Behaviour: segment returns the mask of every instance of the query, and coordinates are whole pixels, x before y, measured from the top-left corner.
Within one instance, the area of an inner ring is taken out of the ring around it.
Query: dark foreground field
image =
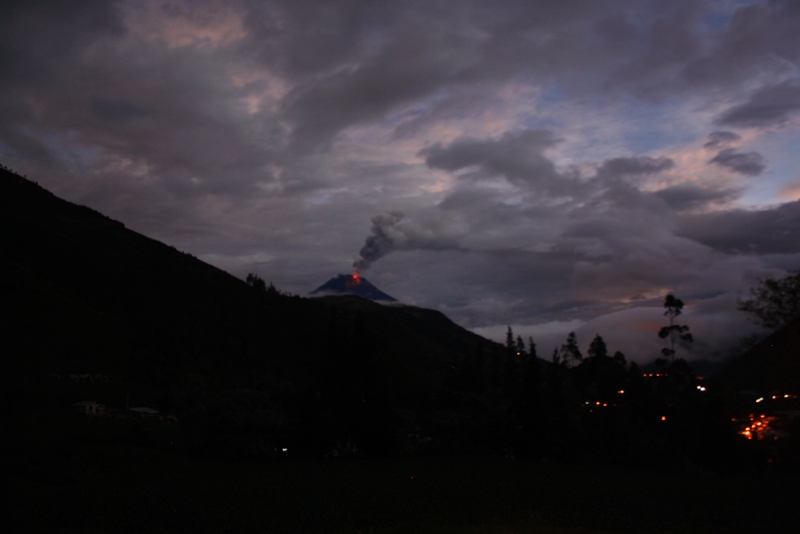
[[[787,474],[765,473],[728,477],[692,471],[631,470],[490,458],[473,459],[459,458],[286,460],[266,463],[214,461],[112,441],[72,440],[26,448],[24,444],[6,442],[4,463],[6,470],[5,525],[17,525],[14,532],[399,532],[488,533],[527,532],[565,533],[626,532],[796,532],[800,480]]]

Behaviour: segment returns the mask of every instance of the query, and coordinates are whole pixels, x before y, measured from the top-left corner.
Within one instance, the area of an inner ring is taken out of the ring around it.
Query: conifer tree
[[[507,332],[506,341],[506,356],[503,371],[503,388],[507,396],[512,397],[515,392],[517,379],[516,378],[518,355],[518,347],[511,328],[509,325]],[[524,343],[523,348],[524,351]]]
[[[536,351],[536,346],[532,338],[529,338],[529,343],[526,361],[525,359],[523,378],[525,394],[528,400],[528,404],[532,404],[531,399],[535,398],[537,389],[539,388],[540,376],[540,370],[539,363]]]
[[[567,338],[566,343],[561,346],[561,363],[568,367],[581,362],[583,360],[583,356],[578,346],[577,339],[574,332],[570,332]]]
[[[526,352],[524,340],[519,335],[517,338],[515,347],[516,351],[517,360],[520,361],[525,359],[527,353]]]
[[[590,344],[588,351],[588,356],[591,358],[599,359],[608,357],[608,352],[607,347],[602,337],[598,333]]]

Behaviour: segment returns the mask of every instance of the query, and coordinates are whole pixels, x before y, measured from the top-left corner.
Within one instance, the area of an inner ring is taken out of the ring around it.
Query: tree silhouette
[[[267,292],[267,287],[265,281],[255,274],[249,273],[248,274],[245,280],[247,284],[254,288],[256,290],[260,292]]]
[[[576,336],[574,332],[570,332],[567,338],[566,343],[561,346],[560,355],[561,356],[560,360],[562,364],[568,367],[581,362],[583,358],[583,356],[578,346]]]
[[[515,346],[515,342],[513,332],[510,326],[507,327],[506,342],[506,347],[509,351],[513,350]]]
[[[516,342],[511,327],[509,326],[507,331],[506,342],[506,356],[503,371],[503,387],[506,394],[513,399],[517,384],[517,368],[522,352],[524,352],[524,343],[520,338]]]
[[[669,361],[671,364],[675,362],[676,344],[692,343],[693,339],[688,326],[675,324],[675,318],[682,314],[683,302],[672,295],[673,294],[667,294],[664,304],[665,310],[664,315],[669,318],[669,325],[661,328],[658,333],[659,338],[667,340],[669,346],[662,349],[661,353],[662,357],[656,362],[663,365]]]
[[[542,430],[541,420],[542,414],[541,398],[542,378],[540,364],[537,357],[536,346],[533,339],[529,337],[527,355],[523,362],[522,386],[521,405],[514,423],[520,430],[518,452],[524,457],[534,457],[540,453],[540,445]],[[518,342],[522,341],[518,337]]]
[[[611,403],[619,390],[624,390],[626,381],[624,356],[617,352],[613,358],[609,356],[607,347],[602,337],[598,333],[592,341],[588,350],[588,355],[576,369],[576,378],[583,395],[587,400]]]
[[[537,355],[536,346],[531,336],[529,337],[528,356],[525,362],[523,379],[526,390],[531,387],[538,387],[539,375],[539,363]]]
[[[755,322],[767,328],[776,329],[786,325],[795,320],[800,320],[800,269],[781,279],[768,278],[763,280],[759,280],[759,285],[750,289],[751,299],[739,302],[738,309],[749,313]]]
[[[608,352],[607,347],[602,337],[598,333],[591,343],[588,350],[588,356],[591,358],[608,358]]]
[[[524,360],[527,354],[524,341],[521,336],[517,336],[516,343],[516,354],[518,361]]]

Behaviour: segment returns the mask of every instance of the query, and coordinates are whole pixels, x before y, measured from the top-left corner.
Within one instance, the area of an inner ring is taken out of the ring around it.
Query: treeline
[[[212,391],[199,380],[188,384],[175,396],[174,409],[181,427],[181,447],[192,452],[237,458],[271,458],[285,456],[501,455],[519,458],[672,467],[693,463],[729,469],[743,464],[735,431],[685,360],[675,357],[675,343],[668,343],[658,372],[645,375],[619,351],[611,355],[601,335],[596,335],[584,356],[573,332],[548,360],[539,357],[534,340],[525,341],[508,329],[505,347],[480,342],[458,362],[450,363],[445,372],[428,371],[408,364],[413,356],[392,351],[391,340],[382,337],[378,325],[362,312],[346,313],[331,303],[322,346],[305,375],[288,381],[269,376],[253,377],[249,385]],[[285,298],[280,292],[269,290],[273,298]],[[259,292],[267,289],[250,280]],[[671,329],[685,335],[684,329]]]
[[[570,334],[563,345],[555,350],[550,361],[540,359],[532,339],[526,345],[520,337],[515,338],[509,327],[505,361],[488,364],[480,353],[452,372],[444,389],[443,401],[432,419],[450,422],[435,429],[440,447],[449,453],[489,451],[517,457],[648,465],[670,465],[683,462],[725,462],[723,447],[734,454],[735,432],[725,421],[720,409],[707,395],[701,383],[685,361],[664,362],[660,372],[644,375],[634,361],[629,363],[620,351],[610,355],[602,336],[593,338],[586,356],[581,353],[574,333]]]
[[[503,361],[489,361],[480,350],[451,372],[433,420],[450,422],[435,429],[438,444],[445,452],[486,451],[524,458],[545,458],[566,461],[674,467],[691,463],[726,469],[740,468],[746,463],[736,432],[723,408],[708,392],[687,361],[678,356],[678,349],[693,341],[687,325],[676,324],[684,303],[669,294],[663,303],[668,324],[657,333],[666,345],[655,362],[656,372],[644,374],[635,362],[629,363],[622,352],[611,353],[599,333],[592,340],[585,355],[581,352],[575,333],[570,333],[563,344],[555,349],[548,360],[539,357],[534,340],[529,338],[527,344],[508,327]]]
[[[138,442],[175,448],[188,453],[233,458],[430,455],[441,454],[484,454],[534,458],[671,465],[685,460],[739,454],[726,440],[733,436],[710,398],[695,388],[691,371],[678,356],[689,332],[666,307],[669,324],[658,333],[665,341],[660,376],[646,377],[620,354],[611,354],[598,337],[584,358],[573,335],[553,355],[540,356],[532,339],[525,342],[511,332],[505,345],[482,340],[431,309],[383,306],[355,297],[308,299],[284,294],[254,274],[242,281],[125,227],[90,209],[65,202],[31,182],[0,167],[0,220],[7,250],[0,265],[7,324],[5,371],[0,395],[4,402],[3,427],[16,429],[20,449],[30,448],[34,434],[42,445],[56,441],[55,420],[70,426],[73,402],[94,401],[123,412],[126,406],[146,406],[177,415],[176,439],[162,440],[164,433],[146,428],[156,421],[135,421]],[[768,282],[745,309],[771,321],[795,316],[797,276],[780,283]],[[57,377],[98,372],[111,378],[101,386],[70,383]]]

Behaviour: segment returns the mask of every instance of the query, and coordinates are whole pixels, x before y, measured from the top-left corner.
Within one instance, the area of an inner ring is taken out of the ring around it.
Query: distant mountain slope
[[[130,365],[150,372],[160,380],[172,381],[183,372],[208,372],[222,360],[244,372],[265,369],[259,357],[269,348],[259,340],[259,325],[280,325],[279,331],[295,332],[300,315],[292,313],[292,307],[265,301],[242,281],[187,254],[135,232],[93,210],[66,202],[32,183],[4,171],[0,177],[0,243],[4,251],[0,265],[4,274],[1,286],[8,296],[20,333],[26,332],[28,340],[12,335],[18,351],[35,354],[38,361],[48,361],[52,372],[81,369],[117,369]],[[84,326],[100,318],[117,326],[112,349],[97,343],[104,333],[96,329],[86,331]],[[291,348],[279,338],[271,341],[282,354]],[[62,303],[60,313],[51,313],[50,300]],[[64,321],[76,321],[76,330],[65,333]],[[130,354],[135,363],[119,360],[121,354]],[[55,345],[57,351],[38,350]],[[31,302],[42,301],[34,310]]]
[[[739,391],[747,390],[765,394],[775,391],[783,393],[800,393],[800,320],[780,329],[734,360],[712,377],[710,382],[716,390],[722,393],[734,394]]]
[[[2,315],[12,319],[3,323],[5,378],[13,389],[21,386],[14,376],[68,375],[74,373],[105,373],[132,386],[141,401],[167,403],[190,375],[206,376],[220,387],[247,384],[266,374],[297,382],[312,381],[318,374],[334,329],[348,332],[361,325],[379,338],[380,354],[407,367],[405,376],[435,380],[485,342],[488,351],[499,347],[458,326],[438,312],[410,307],[385,307],[366,300],[343,297],[306,299],[259,292],[227,273],[164,244],[130,230],[123,225],[91,209],[66,202],[33,183],[0,168],[0,286]]]
[[[322,285],[309,294],[313,296],[318,295],[353,295],[376,301],[393,302],[397,302],[394,298],[380,290],[372,284],[365,278],[355,275],[339,274]]]

